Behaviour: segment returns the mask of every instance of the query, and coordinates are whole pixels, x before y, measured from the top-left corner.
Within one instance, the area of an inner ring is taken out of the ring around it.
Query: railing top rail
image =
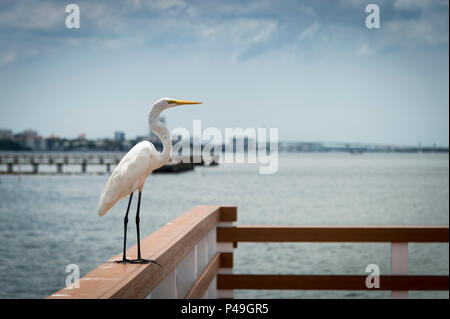
[[[435,242],[449,242],[449,226],[237,226],[226,228],[218,228],[217,237],[217,242],[381,242],[426,242],[430,243]]]
[[[212,206],[198,206],[176,218],[141,241],[142,258],[152,259],[164,266],[161,268],[153,264],[117,264],[113,261],[122,259],[122,253],[103,263],[80,279],[80,288],[72,289],[65,288],[53,294],[47,298],[88,298],[92,299],[107,298],[145,298],[167,275],[171,273],[180,262],[195,246],[203,237],[221,221],[226,221],[230,219],[230,207]],[[137,247],[135,245],[127,250],[127,256],[137,256]],[[236,212],[234,208],[234,220],[236,220]]]

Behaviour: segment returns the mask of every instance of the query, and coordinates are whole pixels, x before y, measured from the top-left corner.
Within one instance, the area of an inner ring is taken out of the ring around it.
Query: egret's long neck
[[[160,166],[162,166],[169,162],[172,149],[172,144],[170,132],[158,119],[163,109],[158,109],[152,108],[152,109],[149,115],[149,124],[151,131],[155,133],[160,139],[162,143],[163,147],[163,151],[159,155],[158,161]]]

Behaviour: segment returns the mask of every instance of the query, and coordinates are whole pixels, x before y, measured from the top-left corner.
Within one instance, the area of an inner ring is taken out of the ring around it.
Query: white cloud
[[[5,65],[14,62],[17,58],[18,57],[16,53],[12,52],[8,52],[10,53],[7,53],[0,58],[0,65]]]
[[[40,52],[39,50],[35,49],[31,49],[29,50],[28,50],[27,54],[30,56],[35,56],[39,54]]]
[[[340,0],[340,2],[339,2],[342,7],[363,7],[364,2],[362,1],[364,0]]]
[[[160,10],[165,10],[173,8],[185,8],[187,5],[184,1],[180,0],[129,0],[125,3],[131,6],[136,9],[140,9],[146,7],[151,9]]]
[[[25,2],[21,1],[9,11],[4,11],[0,12],[0,27],[30,30],[47,30],[54,27],[59,24],[63,29],[65,18],[65,7],[61,5],[56,5],[52,3],[30,2]]]
[[[440,30],[439,26],[434,24],[429,20],[419,20],[400,20],[388,22],[385,26],[389,33],[388,41],[395,42],[396,45],[425,45],[423,44],[432,45],[436,45],[444,43],[448,43],[448,30],[446,31]]]
[[[428,7],[432,2],[432,0],[397,0],[394,2],[394,6],[396,9],[403,10],[413,10],[422,9]]]
[[[273,21],[269,21],[260,26],[262,27],[261,28],[257,34],[256,34],[251,38],[253,43],[258,43],[266,40],[276,31],[278,27],[277,23]]]
[[[65,46],[87,45],[110,49],[132,47],[137,49],[147,46],[164,46],[169,44],[202,46],[207,50],[217,50],[229,55],[254,57],[262,52],[290,46],[295,51],[299,41],[306,40],[302,45],[302,51],[321,49],[324,42],[335,49],[347,47],[346,43],[354,43],[354,38],[367,36],[363,23],[365,0],[346,0],[332,5],[328,2],[311,2],[306,6],[295,1],[288,1],[285,6],[280,6],[274,1],[264,0],[250,1],[244,5],[235,1],[209,0],[192,2],[184,0],[129,0],[121,2],[79,0],[81,12],[81,30],[67,33],[64,26],[65,16],[65,4],[46,0],[39,2],[16,0],[0,11],[0,36],[7,40],[0,44],[2,52],[23,52],[20,57],[26,57],[28,49],[37,49],[42,53]],[[411,47],[425,47],[448,42],[448,14],[441,10],[449,0],[397,0],[389,4],[380,0],[382,11],[382,29],[371,33],[377,36],[362,41],[370,44],[370,48],[363,45],[355,50],[361,54],[373,52],[382,52],[387,48],[407,49]],[[416,8],[421,12],[405,12]],[[15,37],[15,32],[21,36]]]
[[[357,55],[371,55],[375,52],[367,45],[369,44],[363,43],[357,50]]]
[[[228,19],[220,21],[214,21],[214,23],[192,25],[188,24],[195,32],[196,36],[204,40],[215,41],[217,40],[222,43],[232,43],[237,45],[254,44],[268,40],[278,29],[278,21],[267,19],[245,18],[238,18],[236,19]]]
[[[316,33],[319,28],[319,23],[315,22],[313,24],[305,29],[300,33],[299,38],[302,40],[308,38],[312,36]]]

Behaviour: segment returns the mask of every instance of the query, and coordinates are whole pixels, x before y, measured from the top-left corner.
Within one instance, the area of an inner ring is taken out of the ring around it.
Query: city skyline
[[[27,147],[33,151],[43,151],[47,150],[52,151],[71,150],[75,145],[75,149],[84,148],[88,150],[87,146],[91,146],[91,150],[102,150],[114,148],[118,150],[128,150],[138,142],[146,139],[149,140],[160,148],[162,147],[159,138],[153,133],[137,135],[132,137],[128,136],[125,132],[117,130],[110,136],[90,138],[84,132],[75,137],[65,137],[52,134],[49,136],[42,136],[35,130],[29,129],[18,132],[13,132],[12,130],[0,128],[0,142],[6,142],[11,141],[17,143],[5,145],[0,143],[0,150],[21,150],[14,147],[18,146]],[[432,151],[445,152],[449,151],[449,145],[441,145],[434,143],[429,145],[420,143],[415,145],[397,144],[388,144],[368,142],[343,141],[331,140],[326,141],[308,140],[278,140],[279,149],[283,151],[339,151],[351,149],[364,152],[369,151],[419,152],[422,151],[428,152]],[[247,147],[248,140],[259,140],[248,136],[236,134],[231,138],[223,140],[219,145],[233,144],[238,139],[244,141],[244,147]],[[210,143],[215,144],[212,140],[208,140],[197,136],[190,136],[190,143],[196,142],[205,145]],[[175,131],[171,132],[173,143],[185,139]]]

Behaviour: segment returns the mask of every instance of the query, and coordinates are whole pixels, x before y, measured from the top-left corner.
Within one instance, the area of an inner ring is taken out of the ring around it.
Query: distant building
[[[52,134],[50,137],[45,139],[46,147],[47,150],[57,151],[62,149],[60,138]]]
[[[125,141],[125,133],[120,131],[116,131],[114,134],[114,140],[117,142],[121,142]]]
[[[12,130],[6,129],[0,129],[0,140],[12,140],[13,135],[12,134]]]
[[[39,136],[37,132],[33,130],[26,130],[22,132],[21,133],[15,134],[13,140],[21,145],[25,147],[27,147],[33,150],[45,150],[46,148],[46,141],[40,136]]]

